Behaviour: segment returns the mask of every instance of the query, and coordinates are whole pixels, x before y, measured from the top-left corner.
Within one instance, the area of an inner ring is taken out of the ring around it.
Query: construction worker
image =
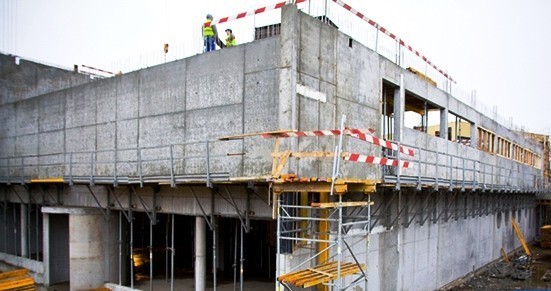
[[[233,35],[231,28],[230,30],[229,28],[225,30],[226,34],[226,42],[225,46],[227,47],[231,47],[236,45],[236,42],[234,34]]]
[[[206,20],[203,25],[202,28],[202,33],[204,41],[204,52],[214,51],[215,49],[215,41],[218,37],[216,26],[217,25],[211,24],[214,17],[210,14],[206,14]]]

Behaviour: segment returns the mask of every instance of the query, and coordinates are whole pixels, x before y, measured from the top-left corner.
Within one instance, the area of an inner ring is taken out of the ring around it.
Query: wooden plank
[[[37,179],[30,179],[31,183],[64,183],[64,179],[61,177],[58,177],[54,178],[45,178],[41,179],[35,178]]]
[[[369,202],[365,201],[358,201],[356,202],[342,202],[339,206],[345,207],[351,207],[364,206],[373,205],[374,203],[373,201]],[[312,208],[313,207],[322,208],[337,208],[339,205],[339,202],[326,202],[324,203],[311,203]]]
[[[251,133],[235,135],[219,137],[218,140],[231,140],[242,139],[245,137],[259,136],[265,134],[273,135],[276,134],[292,132],[297,132],[297,130],[274,130],[276,131],[259,132],[255,133]]]
[[[18,269],[10,271],[0,273],[0,280],[7,278],[12,277],[20,276],[28,274],[28,270],[26,269]]]
[[[520,241],[525,251],[528,256],[531,256],[531,252],[525,240],[523,235],[518,226],[514,218],[511,218],[511,222],[514,230]]]
[[[292,284],[299,287],[306,288],[314,286],[334,280],[338,277],[338,262],[332,261],[325,264],[319,265],[315,267],[297,271],[282,275],[278,277],[279,281]],[[359,266],[354,263],[346,262],[341,263],[341,277],[359,273],[365,267],[365,263]]]
[[[5,290],[12,290],[24,287],[33,286],[34,286],[34,281],[31,277],[27,276],[19,277],[12,278],[4,280],[5,281],[0,282],[0,290],[4,291]]]

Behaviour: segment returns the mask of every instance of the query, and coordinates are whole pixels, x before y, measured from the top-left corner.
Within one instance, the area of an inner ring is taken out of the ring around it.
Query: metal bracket
[[[120,201],[115,193],[111,188],[112,187],[106,186],[107,189],[109,193],[108,194],[108,195],[112,195],[115,199],[115,200],[119,206],[121,210],[121,211],[127,220],[129,222],[130,222],[130,218],[128,214],[126,213],[125,209],[122,205]]]
[[[130,185],[131,193],[132,193],[139,199],[140,203],[144,209],[146,214],[149,218],[152,224],[152,225],[156,225],[157,221],[156,220],[156,199],[157,189],[155,189],[154,188],[152,200],[153,198],[153,207],[149,208],[148,206],[143,199],[135,190],[133,185]]]
[[[232,196],[230,192],[226,186],[224,186],[224,190],[225,189],[228,196],[231,201],[230,203],[234,208],[235,209],[242,226],[247,234],[250,230],[249,216],[248,213],[248,208],[245,212],[245,217],[246,221],[244,221],[240,211]],[[215,191],[222,197],[227,200],[217,188],[215,188]],[[247,195],[247,200],[249,200],[249,195]],[[249,201],[247,201],[247,206],[249,203]]]
[[[104,209],[101,205],[98,199],[90,187],[90,185],[86,185],[87,188],[92,195],[94,199],[99,207],[99,208],[104,216],[106,220],[109,220],[109,214]]]
[[[189,186],[189,188],[193,195],[201,211],[204,218],[208,225],[210,230],[213,230],[213,225],[212,225],[210,220],[204,209],[195,192],[191,186]],[[213,212],[212,210],[211,212]]]

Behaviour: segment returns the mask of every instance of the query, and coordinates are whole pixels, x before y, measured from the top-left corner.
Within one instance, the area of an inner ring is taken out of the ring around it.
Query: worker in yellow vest
[[[230,30],[229,28],[225,30],[226,34],[226,47],[231,47],[236,45],[236,42],[234,34],[233,35],[231,28]]]
[[[206,19],[202,27],[202,33],[204,41],[204,52],[213,51],[215,50],[215,40],[218,36],[217,32],[216,25],[212,24],[213,18],[212,14],[207,14]]]

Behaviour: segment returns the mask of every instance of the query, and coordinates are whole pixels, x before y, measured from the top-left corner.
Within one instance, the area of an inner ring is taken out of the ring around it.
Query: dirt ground
[[[458,290],[462,291],[473,290],[551,290],[551,249],[547,248],[541,248],[537,242],[532,242],[529,247],[532,253],[532,258],[527,257],[523,249],[517,250],[513,255],[509,254],[510,262],[506,264],[503,260],[487,265],[474,273],[447,286],[440,290]]]

